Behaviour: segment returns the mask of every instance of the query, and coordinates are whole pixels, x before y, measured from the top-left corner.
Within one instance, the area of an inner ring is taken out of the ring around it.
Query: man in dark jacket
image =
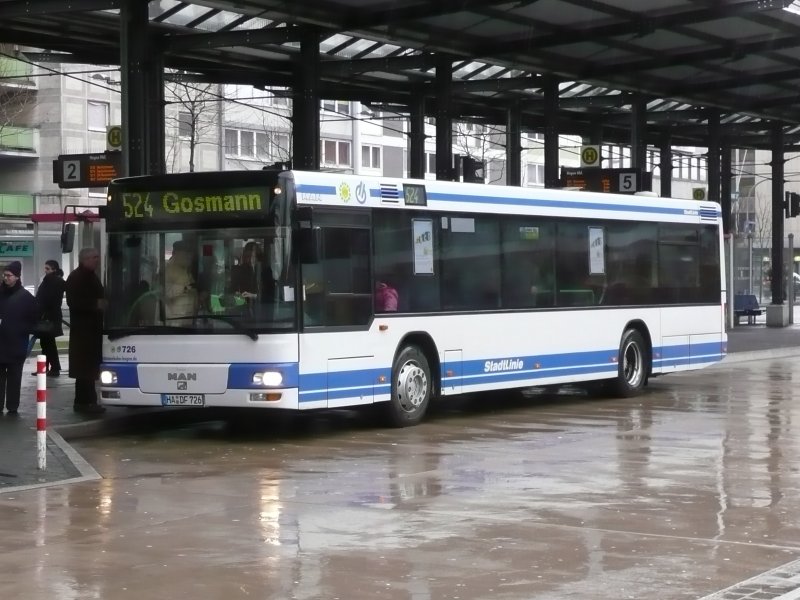
[[[102,342],[103,312],[108,304],[104,297],[104,288],[96,273],[100,258],[99,251],[93,248],[83,248],[79,254],[79,266],[71,272],[66,281],[66,296],[70,314],[69,377],[75,378],[75,389],[74,410],[81,413],[94,414],[103,412],[104,408],[98,404],[95,386],[99,373],[102,356]]]
[[[3,269],[3,282],[0,288],[0,412],[4,404],[9,415],[17,415],[19,406],[22,372],[28,351],[28,341],[36,320],[37,312],[34,297],[21,286],[21,263],[14,260]]]

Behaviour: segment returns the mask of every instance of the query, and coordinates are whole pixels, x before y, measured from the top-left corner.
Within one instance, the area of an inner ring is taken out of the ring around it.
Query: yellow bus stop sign
[[[581,166],[586,167],[593,167],[598,166],[600,157],[599,146],[593,145],[581,146]]]
[[[117,125],[107,127],[107,134],[106,138],[108,150],[120,150],[122,145],[122,127]]]

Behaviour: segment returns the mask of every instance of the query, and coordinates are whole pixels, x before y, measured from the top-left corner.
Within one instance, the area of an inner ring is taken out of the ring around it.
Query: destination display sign
[[[637,168],[606,168],[590,167],[572,168],[562,167],[560,186],[576,188],[588,191],[598,192],[630,194],[643,191],[652,191],[652,174]]]
[[[236,188],[197,190],[137,191],[116,190],[112,188],[108,208],[105,212],[109,217],[129,221],[164,220],[206,220],[212,218],[246,216],[252,216],[265,213],[269,205],[269,188]]]
[[[61,188],[79,188],[106,187],[114,179],[120,176],[122,164],[121,152],[112,152],[59,155],[57,159],[53,161],[53,181]]]

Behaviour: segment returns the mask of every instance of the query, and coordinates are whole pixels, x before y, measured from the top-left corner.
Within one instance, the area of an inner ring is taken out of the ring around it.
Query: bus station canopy
[[[323,98],[360,101],[388,111],[424,95],[434,106],[436,65],[444,56],[453,62],[452,110],[457,119],[503,124],[508,106],[521,108],[523,129],[540,130],[545,126],[545,81],[557,81],[559,133],[589,136],[601,125],[604,140],[628,143],[633,103],[647,103],[647,134],[669,133],[673,145],[706,145],[710,112],[718,114],[722,133],[733,147],[770,148],[770,130],[779,125],[787,146],[800,144],[800,6],[789,0],[197,0],[151,0],[148,7],[153,47],[161,50],[170,76],[193,82],[248,84],[261,88],[289,88],[295,83],[302,39],[311,31],[320,39],[319,90]],[[125,0],[0,0],[0,42],[45,50],[27,54],[33,62],[120,64],[120,14]]]

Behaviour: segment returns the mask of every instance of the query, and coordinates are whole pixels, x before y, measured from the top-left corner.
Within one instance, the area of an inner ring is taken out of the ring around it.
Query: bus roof
[[[316,172],[292,171],[296,188],[298,204],[305,205],[384,207],[398,207],[449,212],[507,214],[526,214],[544,216],[565,216],[587,218],[697,223],[702,222],[717,224],[721,222],[721,209],[718,203],[634,195],[625,195],[511,186],[501,186],[433,180],[408,179]],[[409,201],[408,193],[413,193],[414,199]],[[424,189],[424,203],[419,197]]]

